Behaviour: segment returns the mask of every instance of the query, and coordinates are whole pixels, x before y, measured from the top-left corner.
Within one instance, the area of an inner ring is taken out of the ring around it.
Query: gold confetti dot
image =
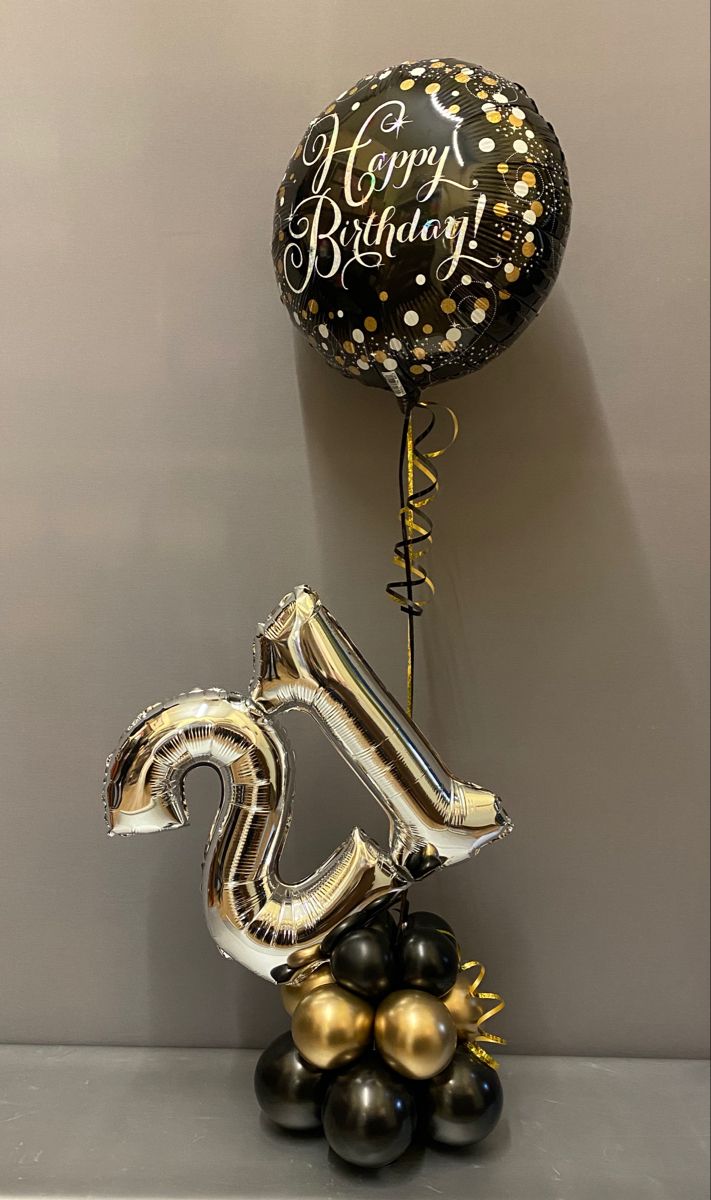
[[[463,83],[468,83],[470,76],[467,74],[461,72],[454,76],[456,82]]]
[[[507,241],[511,239],[512,235],[510,231],[509,230],[505,230],[501,235],[502,239]]]
[[[335,315],[334,312],[330,311],[329,310],[328,316],[330,320],[333,320]]]
[[[508,121],[512,126],[517,128],[522,126],[524,122],[522,118],[518,117],[512,113],[508,116]]]
[[[510,282],[515,282],[520,277],[520,269],[509,262],[504,268],[507,279]]]
[[[543,206],[540,201],[536,200],[532,202],[530,207],[537,217],[540,217],[543,213]]]
[[[301,317],[303,318],[307,318],[308,314],[307,310],[304,307],[301,311]]]
[[[424,367],[418,364],[417,364],[410,367],[410,373],[413,375],[421,375],[424,371]]]
[[[522,181],[526,183],[530,187],[535,187],[537,182],[534,172],[528,170],[523,172],[521,177]]]
[[[497,80],[489,75],[483,76],[483,82],[487,83],[488,85],[492,85],[496,84]]]
[[[374,332],[377,328],[377,322],[375,318],[370,316],[365,318],[364,323],[365,329],[370,332]]]
[[[433,328],[431,324],[428,323],[423,325],[423,332],[426,336],[433,332]]]
[[[336,105],[334,104],[330,104],[325,110],[325,114],[327,115],[335,111]]]
[[[278,234],[278,239],[280,242],[284,241],[285,235],[283,230],[280,230]]]
[[[381,291],[379,294],[379,298],[381,302],[386,302],[388,299],[388,295],[389,295],[387,291]]]
[[[504,290],[499,290],[498,294],[500,299],[505,300],[509,299],[511,295],[508,291]]]
[[[352,95],[356,94],[357,90],[357,85],[350,89],[350,90],[348,94]]]
[[[375,352],[374,357],[375,361],[381,363],[385,361],[386,355],[384,351],[380,350]]]
[[[448,340],[449,339],[445,339],[440,342],[440,347],[442,351],[447,352],[452,352],[455,348],[455,344]]]
[[[490,123],[495,124],[500,123],[501,119],[501,114],[497,111],[491,111],[486,113],[486,118]]]
[[[494,206],[493,210],[495,214],[502,217],[507,215],[509,211],[508,203],[504,201],[498,201]]]
[[[460,106],[457,104],[453,104],[449,106],[449,110],[447,110],[453,114],[457,114],[460,110]]]
[[[414,357],[418,359],[424,359],[426,356],[426,351],[421,347],[415,347],[413,351]]]
[[[343,348],[347,354],[355,354],[355,347],[352,341],[346,340],[343,344]]]
[[[340,355],[336,355],[334,361],[340,366],[341,366],[345,365],[345,361],[343,357]]]
[[[534,243],[530,242],[525,242],[522,247],[522,254],[527,258],[532,256],[535,254],[536,250]]]
[[[415,81],[412,79],[404,79],[400,84],[400,90],[406,91],[412,89],[415,85]]]
[[[489,300],[485,297],[478,297],[475,302],[475,307],[483,311],[487,311],[490,306]]]
[[[484,91],[478,91],[476,96],[480,99],[484,100],[488,99],[488,93]]]
[[[443,312],[448,314],[456,311],[456,302],[449,297],[441,302],[441,308]]]
[[[348,372],[354,376],[358,376],[360,372],[358,367],[354,365],[349,365],[347,368]]]
[[[498,163],[497,170],[500,174],[504,175],[508,173],[509,167],[507,163]]]
[[[439,60],[431,62],[431,66],[434,68],[442,68],[446,65],[443,61]]]
[[[425,89],[426,94],[431,95],[437,94],[440,90],[440,83],[430,83]]]
[[[311,299],[308,303],[308,311],[314,315],[318,313],[319,307],[317,301]]]

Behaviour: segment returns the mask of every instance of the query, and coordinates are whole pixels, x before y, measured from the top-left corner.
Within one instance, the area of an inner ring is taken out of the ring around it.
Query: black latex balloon
[[[391,944],[386,935],[378,928],[369,927],[351,930],[339,940],[332,952],[330,961],[333,978],[345,988],[371,999],[377,998],[392,988],[395,978],[395,962]]]
[[[415,1103],[411,1092],[404,1080],[387,1068],[377,1055],[373,1054],[352,1068],[337,1076],[329,1087],[323,1110],[323,1126],[325,1135],[332,1150],[349,1163],[364,1167],[380,1167],[394,1161],[408,1148],[414,1134],[416,1115]]]
[[[372,920],[368,922],[368,928],[380,931],[385,937],[390,945],[393,946],[397,931],[397,925],[390,911],[386,909],[382,909]]]
[[[328,1078],[327,1074],[310,1067],[300,1056],[294,1044],[290,1033],[286,1032],[277,1038],[261,1055],[255,1068],[254,1085],[257,1100],[264,1114],[277,1124],[289,1130],[317,1130],[321,1123],[321,1108]]]
[[[503,1104],[503,1091],[497,1071],[474,1056],[464,1048],[459,1048],[448,1068],[431,1080],[424,1103],[425,1123],[429,1135],[437,1141],[454,1147],[477,1143],[490,1134],[499,1120]]]
[[[406,928],[423,928],[432,929],[446,933],[456,942],[454,931],[450,923],[440,915],[426,910],[413,911],[409,913],[406,922]]]
[[[273,257],[283,300],[293,320],[328,363],[346,374],[403,397],[427,386],[477,369],[508,346],[536,314],[558,273],[569,226],[570,199],[565,158],[553,130],[522,87],[482,67],[449,58],[406,63],[364,77],[325,108],[306,131],[286,169],[276,200]]]
[[[458,972],[459,958],[456,941],[447,927],[419,924],[410,917],[398,940],[397,955],[398,978],[401,987],[425,990],[437,996],[443,996],[453,987]]]

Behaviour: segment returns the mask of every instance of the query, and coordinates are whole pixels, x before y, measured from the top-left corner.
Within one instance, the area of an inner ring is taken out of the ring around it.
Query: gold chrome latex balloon
[[[485,1011],[470,992],[471,984],[461,972],[452,988],[441,1000],[448,1010],[454,1021],[459,1039],[466,1040],[478,1031],[478,1023]]]
[[[391,697],[314,592],[303,586],[288,595],[260,632],[255,652],[257,671],[250,700],[218,690],[197,690],[141,712],[106,765],[104,792],[106,817],[111,835],[154,832],[186,825],[189,817],[183,787],[186,774],[197,765],[211,765],[221,777],[222,795],[206,847],[203,869],[203,902],[208,928],[220,951],[266,978],[281,982],[322,958],[321,947],[359,915],[391,903],[423,873],[467,858],[487,843],[506,834],[512,826],[495,794],[452,777],[415,725]],[[357,827],[311,876],[293,885],[282,882],[279,862],[292,817],[293,758],[274,715],[298,706],[311,713],[389,817],[390,843],[386,851]]]
[[[311,1065],[326,1070],[341,1067],[359,1057],[370,1043],[373,1024],[373,1010],[365,1000],[334,984],[313,990],[299,1003],[292,1017],[292,1037],[301,1055]]]
[[[324,965],[306,976],[302,981],[284,984],[280,985],[279,990],[283,1005],[288,1014],[292,1015],[302,999],[316,989],[324,986],[336,984],[328,964]]]
[[[419,990],[405,990],[391,993],[380,1005],[375,1015],[375,1040],[378,1051],[388,1064],[399,1073],[413,1079],[425,1079],[433,1077],[446,1067],[453,1057],[457,1042],[457,1034],[453,1018],[443,1002],[430,994]]]

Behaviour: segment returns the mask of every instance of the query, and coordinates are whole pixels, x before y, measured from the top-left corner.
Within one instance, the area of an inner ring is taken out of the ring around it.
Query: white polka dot
[[[488,102],[481,105],[482,111],[486,112],[490,112],[495,111],[496,106],[493,104]]]
[[[533,242],[534,240],[534,234],[530,231],[525,234],[525,236],[524,240],[527,242]]]
[[[364,343],[365,337],[363,331],[358,328],[352,331],[352,338],[354,342],[360,343]]]
[[[364,371],[369,369],[370,364],[365,360],[361,359],[357,359],[357,365],[360,370]]]
[[[487,153],[493,151],[495,148],[496,143],[491,137],[484,137],[478,142],[479,149],[483,152]]]
[[[530,225],[534,225],[536,222],[536,213],[531,209],[527,209],[529,210],[524,211],[522,219],[526,224]],[[528,237],[533,235],[526,235],[528,239]]]
[[[324,324],[320,324],[318,328],[320,334],[324,339],[328,338],[329,334],[328,327]]]
[[[426,282],[426,276],[423,274],[418,274],[415,281],[418,285],[423,286]]]
[[[422,76],[425,72],[425,67],[416,67],[411,70],[410,75],[417,77]]]
[[[384,360],[383,364],[384,368],[388,371],[392,371],[396,370],[398,365],[396,360],[389,357]]]
[[[400,340],[396,338],[390,338],[389,345],[392,350],[398,351],[402,349],[402,344]]]
[[[404,320],[405,324],[412,327],[419,323],[419,315],[416,311],[412,310],[408,310],[404,316]]]
[[[527,143],[521,139],[514,140],[513,147],[517,153],[522,154],[526,153],[528,149]]]
[[[459,90],[455,90],[451,93],[453,98],[457,98],[460,94]]]
[[[502,92],[498,92],[493,94],[493,100],[500,104],[504,104],[508,103],[508,99]]]
[[[431,365],[427,364],[422,364],[423,368],[423,370],[429,373],[432,369]]]
[[[472,249],[476,249],[478,245],[477,240],[473,239],[469,241],[469,248]]]
[[[471,315],[471,322],[477,324],[482,323],[485,319],[485,311],[479,308],[475,308]]]
[[[516,268],[512,262],[509,262],[504,266],[504,270],[507,275],[514,272]]]
[[[343,318],[344,314],[343,310],[338,309],[337,314],[338,318]]]
[[[328,351],[329,347],[327,342],[323,341],[321,344],[323,349],[327,351]]]
[[[447,330],[446,337],[449,341],[454,343],[458,342],[461,338],[461,330],[457,327],[452,327]]]
[[[354,102],[352,106],[352,111],[356,111],[360,106],[360,102]]]
[[[490,282],[486,282],[485,284],[485,288],[490,289],[494,288],[493,287],[493,284]]]
[[[378,78],[382,80],[386,79],[391,73],[392,69],[388,69],[380,74]]]
[[[517,107],[512,107],[512,115],[522,120],[525,119],[525,113],[521,108]]]
[[[472,277],[470,275],[466,274],[462,276],[461,282],[465,286],[470,285],[472,281]]]
[[[529,140],[533,139],[535,135],[533,131],[530,129],[526,129],[526,136]]]
[[[522,197],[527,197],[529,190],[529,186],[522,180],[518,180],[514,185],[513,191],[517,196]]]

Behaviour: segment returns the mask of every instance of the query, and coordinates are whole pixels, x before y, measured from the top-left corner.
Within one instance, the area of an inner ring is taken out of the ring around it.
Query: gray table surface
[[[188,1197],[290,1198],[405,1197],[409,1200],[472,1197],[500,1200],[700,1200],[708,1196],[708,1064],[694,1061],[506,1057],[502,1066],[505,1113],[495,1133],[480,1148],[455,1152],[430,1147],[413,1149],[392,1167],[368,1173],[349,1168],[334,1156],[320,1137],[283,1135],[261,1117],[251,1090],[255,1051],[0,1046],[0,1195],[4,1197]]]

